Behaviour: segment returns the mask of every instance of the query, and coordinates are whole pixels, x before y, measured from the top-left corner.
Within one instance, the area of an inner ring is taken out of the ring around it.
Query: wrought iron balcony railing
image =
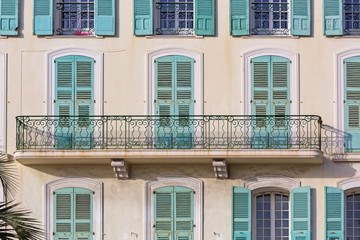
[[[86,149],[307,149],[312,150],[321,149],[321,126],[322,122],[320,116],[223,116],[205,115],[203,116],[93,116],[88,117],[78,116],[20,116],[16,118],[17,124],[17,133],[16,142],[18,150],[55,150]]]

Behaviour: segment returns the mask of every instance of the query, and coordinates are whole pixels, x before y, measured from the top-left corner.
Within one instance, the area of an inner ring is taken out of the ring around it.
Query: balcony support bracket
[[[130,165],[123,159],[112,159],[111,166],[112,166],[116,176],[119,180],[123,180],[131,178],[130,177]]]
[[[214,168],[215,176],[218,179],[227,179],[228,177],[228,169],[227,164],[225,159],[214,159],[212,164]]]

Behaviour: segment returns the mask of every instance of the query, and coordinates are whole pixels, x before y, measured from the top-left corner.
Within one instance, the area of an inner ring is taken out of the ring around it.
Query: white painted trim
[[[301,182],[298,180],[293,179],[288,177],[275,175],[263,175],[265,176],[260,176],[248,179],[244,181],[244,187],[248,189],[253,191],[254,190],[264,188],[274,188],[274,187],[290,191],[295,188],[301,187]]]
[[[351,178],[340,181],[337,183],[337,187],[344,190],[344,191],[355,188],[359,188],[360,186],[360,177],[355,177],[357,178]]]
[[[7,54],[3,53],[0,52],[0,152],[7,152],[7,143],[6,139],[7,133]]]
[[[189,177],[183,176],[164,176],[160,177],[154,178],[146,182],[145,187],[145,230],[146,240],[154,240],[153,238],[154,234],[152,225],[154,225],[153,220],[154,219],[153,212],[154,212],[153,205],[153,191],[158,188],[162,187],[173,186],[180,186],[189,188],[195,190],[194,199],[194,225],[195,223],[194,232],[194,240],[203,240],[203,182],[197,179]]]
[[[53,231],[54,207],[53,205],[54,201],[53,192],[59,189],[72,187],[76,187],[88,189],[94,191],[93,200],[93,230],[95,234],[93,237],[94,240],[103,240],[103,183],[92,179],[87,178],[71,177],[66,177],[50,182],[45,185],[45,210],[46,232],[46,239],[53,240]]]
[[[104,80],[103,78],[104,74],[103,73],[104,69],[103,64],[103,53],[94,50],[83,48],[69,47],[71,48],[63,48],[55,50],[50,52],[46,54],[47,62],[47,115],[54,115],[55,111],[54,110],[55,84],[55,64],[54,62],[56,58],[67,56],[76,55],[84,56],[92,58],[95,60],[94,67],[94,115],[103,115],[103,84]]]
[[[262,56],[278,56],[282,57],[287,58],[291,61],[290,66],[290,90],[289,94],[291,103],[290,106],[290,115],[299,115],[300,111],[300,97],[299,92],[300,88],[299,79],[299,54],[286,50],[282,49],[272,48],[264,48],[260,49],[256,49],[243,54],[243,83],[244,89],[242,103],[243,101],[243,115],[251,115],[251,102],[250,104],[251,96],[251,59]]]
[[[195,60],[194,67],[194,101],[195,99],[194,108],[194,115],[203,115],[203,54],[191,50],[176,48],[170,48],[168,49],[163,49],[151,52],[148,56],[148,69],[147,73],[148,83],[147,90],[148,88],[148,95],[147,99],[148,103],[148,107],[147,114],[150,115],[155,115],[155,106],[154,102],[155,96],[155,67],[154,60],[160,57],[176,55],[185,56],[191,58]]]

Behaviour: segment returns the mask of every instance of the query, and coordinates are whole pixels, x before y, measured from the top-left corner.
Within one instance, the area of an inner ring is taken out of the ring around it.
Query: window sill
[[[0,39],[8,39],[8,36],[2,35],[0,35]]]
[[[147,36],[144,38],[149,39],[177,39],[181,38],[196,39],[204,39],[204,36],[190,35],[154,35],[150,36]]]
[[[300,36],[284,35],[249,35],[247,36],[239,36],[240,38],[247,39],[252,39],[257,38],[261,39],[268,38],[273,38],[280,39],[278,38],[291,39],[300,39]]]
[[[349,38],[347,39],[356,38],[358,39],[360,36],[360,35],[344,35],[342,36],[333,36],[334,39],[344,39]],[[328,37],[330,37],[329,35]]]
[[[82,39],[80,38],[87,39],[103,39],[104,37],[105,36],[100,36],[94,35],[88,36],[82,35],[84,36],[67,35],[55,35],[51,36],[47,36],[43,37],[46,39],[63,38],[71,38]]]

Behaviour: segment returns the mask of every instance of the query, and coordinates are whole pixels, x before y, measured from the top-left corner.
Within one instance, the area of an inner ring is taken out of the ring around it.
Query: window
[[[34,34],[39,35],[70,35],[77,36],[100,35],[115,35],[115,0],[34,0]]]
[[[0,35],[18,35],[18,10],[19,4],[18,0],[3,0],[1,1],[0,2]]]
[[[310,0],[230,0],[231,29],[231,33],[233,36],[254,35],[284,35],[305,36],[311,36],[311,9]]]
[[[215,26],[214,13],[215,4],[214,0],[134,0],[134,34],[138,36],[147,35],[215,35]],[[152,26],[154,22],[156,26]]]

